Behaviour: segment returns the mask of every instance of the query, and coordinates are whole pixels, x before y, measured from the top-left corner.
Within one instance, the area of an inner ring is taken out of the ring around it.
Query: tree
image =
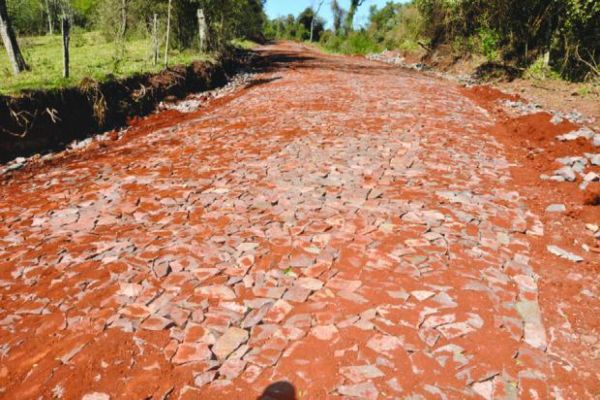
[[[14,33],[8,13],[6,4],[6,0],[0,0],[0,34],[14,73],[16,75],[25,70],[29,69],[23,57],[17,42],[15,33]]]
[[[346,34],[352,31],[353,27],[354,17],[359,7],[362,6],[365,1],[366,0],[351,0],[351,2],[350,7],[346,16],[345,25],[345,32]]]
[[[337,36],[341,34],[342,26],[342,22],[344,21],[346,12],[339,4],[336,0],[331,1],[331,8],[333,15],[333,24],[334,32]]]
[[[312,42],[314,38],[315,24],[319,12],[324,2],[324,0],[320,0],[320,1],[316,10],[314,13],[311,23],[310,34],[310,42]]]

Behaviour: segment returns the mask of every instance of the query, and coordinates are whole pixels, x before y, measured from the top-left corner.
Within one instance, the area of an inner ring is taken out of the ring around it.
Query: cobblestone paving
[[[264,74],[265,81],[241,92],[219,107],[197,113],[183,122],[148,133],[128,136],[85,159],[73,158],[39,171],[33,179],[14,179],[0,188],[0,390],[6,398],[120,399],[165,398],[254,399],[271,382],[286,380],[295,386],[299,399],[343,398],[548,399],[556,389],[548,385],[547,339],[540,315],[528,236],[542,235],[543,225],[509,186],[510,176],[502,147],[484,132],[494,121],[454,85],[358,59],[317,56]]]

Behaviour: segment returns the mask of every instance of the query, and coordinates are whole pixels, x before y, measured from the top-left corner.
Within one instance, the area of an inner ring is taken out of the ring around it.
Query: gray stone
[[[217,341],[212,350],[219,360],[224,360],[241,345],[247,341],[249,336],[247,331],[240,328],[232,327],[227,330]]]
[[[600,154],[591,154],[587,153],[586,156],[589,159],[591,164],[595,166],[600,166]]]
[[[560,170],[555,171],[555,176],[561,177],[565,180],[571,182],[575,181],[576,179],[576,174],[572,167],[566,166],[565,167],[558,169]]]
[[[566,211],[566,206],[563,204],[551,204],[553,205],[549,205],[546,209],[546,212],[551,213],[561,213]]]
[[[558,136],[557,135],[557,140],[562,141],[569,141],[576,140],[580,138],[591,139],[594,137],[594,132],[588,128],[584,127],[576,131],[569,132],[569,133]]]
[[[593,182],[598,181],[600,180],[600,176],[597,174],[593,172],[588,172],[583,178],[584,181],[587,182]]]
[[[361,366],[354,366],[344,367],[340,369],[340,373],[349,380],[354,383],[358,383],[370,380],[376,378],[386,375],[374,365],[363,365]]]
[[[549,245],[548,247],[547,245],[547,250],[551,253],[559,257],[575,262],[581,262],[585,260],[581,257],[575,254],[569,252],[557,246],[553,245]]]

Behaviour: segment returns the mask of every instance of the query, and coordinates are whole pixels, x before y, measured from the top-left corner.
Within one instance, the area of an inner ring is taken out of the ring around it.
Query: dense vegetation
[[[326,48],[335,52],[364,54],[389,49],[413,51],[420,49],[431,51],[444,46],[450,48],[454,56],[479,53],[489,61],[507,63],[523,69],[532,67],[543,68],[565,78],[576,80],[597,79],[600,74],[600,0],[415,0],[403,4],[389,1],[381,10],[374,6],[370,8],[369,20],[366,26],[356,29],[352,22],[357,9],[364,1],[352,0],[349,10],[343,10],[335,0],[330,2],[334,17],[331,28],[315,38]],[[307,40],[306,35],[302,34],[300,19],[289,16],[268,23],[266,33],[270,37]],[[303,14],[312,13],[306,9]]]
[[[153,17],[157,13],[163,32],[166,24],[168,0],[7,0],[8,9],[15,29],[20,36],[38,35],[56,32],[59,28],[58,20],[66,12],[71,16],[74,25],[84,30],[101,30],[108,38],[114,38],[124,27],[126,36],[139,38],[151,36]],[[172,45],[183,48],[193,46],[197,38],[198,28],[197,9],[204,9],[210,31],[211,47],[216,48],[232,38],[245,36],[254,37],[260,36],[266,19],[263,9],[264,0],[175,0],[171,2],[173,7],[172,38]]]
[[[265,0],[1,0],[6,2],[9,17],[26,61],[31,69],[14,77],[4,51],[0,55],[0,92],[13,92],[25,88],[48,88],[75,84],[85,77],[100,79],[111,75],[122,76],[157,70],[164,66],[166,42],[168,37],[168,54],[170,63],[190,62],[194,59],[206,58],[207,54],[222,51],[236,38],[261,39],[266,19],[263,8]],[[61,22],[66,17],[71,23],[71,62],[72,76],[66,80],[61,74],[62,55]],[[199,9],[204,13],[206,43],[201,50]],[[170,30],[167,36],[169,3],[171,8]]]

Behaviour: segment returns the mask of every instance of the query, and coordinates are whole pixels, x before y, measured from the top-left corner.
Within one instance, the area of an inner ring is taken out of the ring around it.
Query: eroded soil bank
[[[40,153],[62,149],[74,140],[79,140],[101,132],[124,126],[130,118],[147,115],[154,110],[161,101],[171,98],[175,99],[183,97],[187,94],[209,90],[225,85],[233,73],[248,62],[249,53],[238,50],[231,50],[224,55],[220,61],[215,63],[197,62],[187,66],[175,66],[156,74],[143,74],[124,79],[106,81],[101,83],[86,79],[78,87],[44,91],[31,91],[15,97],[0,96],[0,164],[18,157],[25,157]]]

